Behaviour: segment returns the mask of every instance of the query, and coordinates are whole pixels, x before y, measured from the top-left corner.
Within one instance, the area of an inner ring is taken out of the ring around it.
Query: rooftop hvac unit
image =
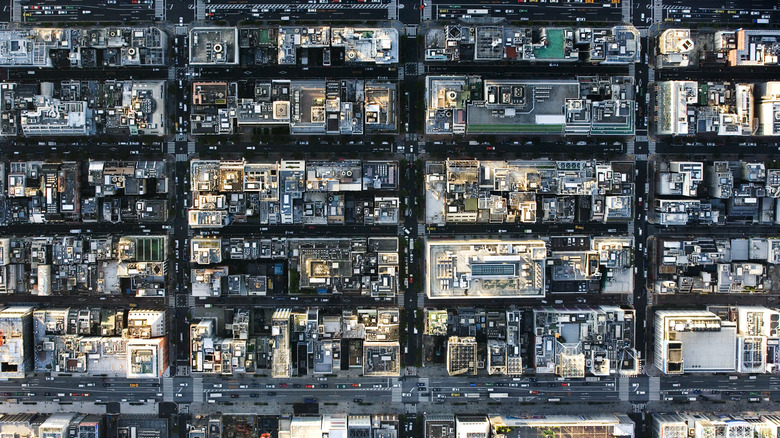
[[[223,45],[218,43],[219,44],[215,44],[213,47],[214,52],[219,53],[221,53],[223,50]]]

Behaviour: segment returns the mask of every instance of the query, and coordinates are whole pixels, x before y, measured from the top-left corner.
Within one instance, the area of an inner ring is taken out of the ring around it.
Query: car
[[[231,396],[229,397],[234,398],[239,398],[239,394],[231,394]]]
[[[269,396],[276,396],[277,393],[275,392],[271,391],[266,394]]]
[[[360,384],[358,383],[354,383],[353,382],[352,387],[360,387]]]
[[[362,401],[362,399],[360,398],[357,398],[353,399],[353,402],[357,403],[361,403]]]
[[[274,385],[272,384],[267,384],[265,385],[266,389],[273,389],[274,387]],[[281,383],[279,386],[282,387],[283,387]],[[286,387],[286,386],[287,385],[283,386]]]
[[[536,395],[534,394],[538,394],[538,391],[536,390],[531,390],[530,393],[531,394]]]
[[[277,386],[279,386],[279,388],[287,388],[288,386],[288,384],[286,383],[281,383]]]
[[[329,385],[325,383],[321,384],[320,383],[320,388],[323,388],[324,389],[329,387]]]
[[[183,394],[181,393],[176,393],[176,397],[183,397]]]
[[[570,386],[570,384],[566,382],[565,382],[561,384],[561,386],[566,387]]]
[[[243,384],[245,385],[240,385],[239,388],[242,389],[247,389],[248,387],[248,385],[247,385]]]
[[[136,387],[140,386],[136,383],[132,383],[128,385],[131,387]]]
[[[315,386],[311,384],[307,384],[305,387],[307,388],[305,389],[313,389],[314,387]]]
[[[301,388],[301,384],[296,383],[296,384],[293,385],[293,388]]]

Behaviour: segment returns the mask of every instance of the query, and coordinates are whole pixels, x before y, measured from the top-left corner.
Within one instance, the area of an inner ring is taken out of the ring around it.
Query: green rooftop
[[[538,49],[534,49],[534,54],[537,59],[564,59],[564,31],[561,29],[547,29],[547,38],[548,42],[546,46]]]

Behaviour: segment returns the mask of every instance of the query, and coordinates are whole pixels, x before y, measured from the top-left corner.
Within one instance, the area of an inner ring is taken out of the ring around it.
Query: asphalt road
[[[84,0],[73,2],[69,2],[58,0],[17,0],[22,8],[22,16],[25,23],[58,23],[101,22],[154,21],[160,17],[156,13],[156,1],[164,4],[165,0]]]
[[[505,2],[496,3],[488,0],[464,3],[454,3],[450,0],[433,0],[435,18],[442,20],[467,19],[484,17],[503,18],[509,21],[529,22],[540,23],[544,22],[593,23],[618,23],[622,21],[621,4],[603,3],[585,3],[563,2],[559,3]]]
[[[388,19],[388,6],[383,3],[358,3],[352,4],[340,2],[336,3],[312,4],[304,3],[288,2],[217,3],[206,4],[206,19],[212,21],[225,21],[231,24],[238,24],[242,22],[284,21],[328,21],[337,20],[347,22],[360,22],[382,20]]]

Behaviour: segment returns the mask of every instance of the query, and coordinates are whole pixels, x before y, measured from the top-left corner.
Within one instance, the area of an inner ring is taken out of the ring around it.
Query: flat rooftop
[[[425,286],[427,296],[432,299],[452,298],[537,298],[545,295],[544,266],[547,252],[544,241],[538,240],[508,240],[474,239],[472,240],[428,240],[425,247],[426,261],[425,268],[427,281]]]
[[[235,27],[198,27],[190,30],[190,40],[189,65],[237,65],[239,61],[238,56],[238,29]]]

